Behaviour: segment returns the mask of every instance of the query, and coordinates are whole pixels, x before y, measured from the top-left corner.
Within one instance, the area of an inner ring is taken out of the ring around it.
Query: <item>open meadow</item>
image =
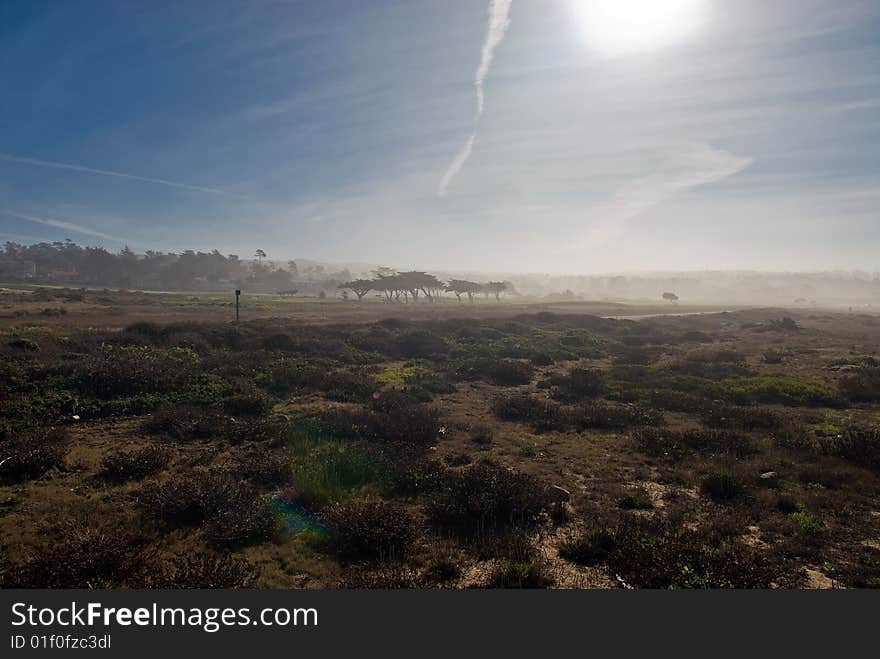
[[[512,587],[607,588],[860,588],[880,585],[880,316],[814,310],[742,309],[609,303],[425,302],[405,304],[244,295],[241,321],[236,324],[230,294],[154,293],[21,285],[0,291],[0,577],[3,587],[507,588]]]

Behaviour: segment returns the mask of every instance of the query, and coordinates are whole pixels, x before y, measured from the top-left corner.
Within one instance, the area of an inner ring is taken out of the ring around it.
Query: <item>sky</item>
[[[196,1],[0,0],[0,243],[65,240],[134,251],[200,249],[249,256],[260,247],[273,259],[305,258],[434,270],[571,273],[742,269],[815,271],[880,269],[880,2],[869,0],[448,0]]]

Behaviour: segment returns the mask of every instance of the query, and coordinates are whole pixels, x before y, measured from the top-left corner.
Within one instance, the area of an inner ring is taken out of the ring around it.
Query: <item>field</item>
[[[4,587],[515,588],[728,588],[879,587],[880,579],[880,317],[813,310],[676,308],[665,305],[481,303],[398,304],[245,295],[240,323],[233,322],[229,295],[154,293],[20,286],[0,291],[0,578]]]

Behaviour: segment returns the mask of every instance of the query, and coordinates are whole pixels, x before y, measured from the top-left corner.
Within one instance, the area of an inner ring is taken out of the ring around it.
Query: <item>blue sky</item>
[[[4,1],[0,5],[0,241],[71,240],[116,249],[213,249],[249,256],[258,247],[277,260],[299,257],[423,268],[567,273],[742,268],[777,270],[877,269],[880,265],[880,8],[876,0],[618,0],[610,16],[601,14],[608,0],[324,0],[320,2]],[[477,80],[485,98],[477,112]]]

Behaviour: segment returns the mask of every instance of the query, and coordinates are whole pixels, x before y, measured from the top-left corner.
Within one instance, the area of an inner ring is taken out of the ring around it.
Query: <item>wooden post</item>
[[[235,318],[238,323],[240,316],[240,305],[239,303],[241,291],[240,289],[235,289]]]

